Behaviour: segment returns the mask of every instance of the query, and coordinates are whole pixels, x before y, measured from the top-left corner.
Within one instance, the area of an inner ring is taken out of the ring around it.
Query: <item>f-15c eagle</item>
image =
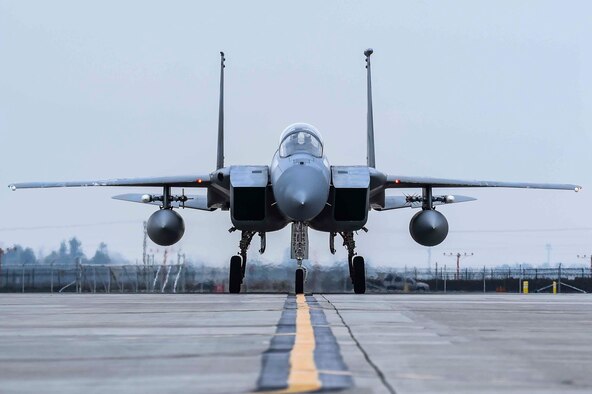
[[[582,187],[572,184],[552,184],[458,180],[386,174],[376,169],[375,159],[370,60],[373,50],[369,48],[364,52],[367,72],[367,165],[331,166],[325,154],[321,133],[311,125],[299,123],[288,126],[281,135],[279,146],[269,166],[224,166],[224,79],[225,57],[221,51],[217,165],[213,172],[193,175],[88,181],[15,183],[8,186],[12,189],[92,186],[162,187],[162,194],[123,194],[112,197],[121,200],[155,205],[160,208],[149,217],[146,230],[152,241],[163,246],[175,244],[184,234],[184,220],[173,208],[185,208],[213,211],[217,209],[229,211],[234,230],[241,230],[239,253],[230,259],[229,282],[229,293],[239,293],[246,271],[247,251],[254,236],[258,234],[261,239],[260,254],[265,251],[266,233],[280,230],[291,223],[291,257],[297,261],[295,280],[295,293],[304,293],[305,272],[301,262],[308,257],[308,228],[328,233],[331,253],[335,253],[335,237],[339,234],[348,253],[349,271],[355,293],[365,293],[366,285],[364,258],[355,251],[354,232],[365,229],[369,210],[382,211],[401,208],[422,208],[411,219],[409,229],[412,238],[421,245],[432,246],[440,244],[448,235],[448,223],[443,214],[435,210],[436,206],[476,200],[470,197],[457,195],[434,195],[433,188],[496,187],[571,190],[579,191]],[[385,189],[416,188],[421,189],[421,196],[388,196]],[[185,195],[184,188],[205,188],[207,193],[200,195]],[[183,188],[182,195],[172,195],[171,188]]]

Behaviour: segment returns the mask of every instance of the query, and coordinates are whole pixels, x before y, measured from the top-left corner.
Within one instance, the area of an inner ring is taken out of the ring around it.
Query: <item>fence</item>
[[[475,269],[468,268],[461,270],[419,270],[415,269],[407,270],[401,275],[426,282],[432,291],[474,291],[521,292],[523,282],[528,281],[531,292],[544,291],[552,291],[551,283],[556,282],[561,293],[563,287],[563,292],[592,292],[592,270],[588,268],[564,268],[560,265],[555,268],[489,268]]]
[[[133,292],[181,293],[196,292],[223,292],[227,290],[227,269],[188,264],[154,265],[87,265],[81,264],[59,265],[14,265],[2,266],[0,272],[0,292],[88,292],[92,293]],[[529,281],[531,292],[547,287],[554,281],[558,283],[560,291],[575,291],[592,292],[592,271],[588,268],[564,268],[490,269],[436,270],[380,268],[369,265],[367,269],[368,292],[386,292],[397,291],[391,285],[394,278],[398,277],[427,283],[431,291],[447,291],[520,292],[524,279]],[[246,291],[269,292],[293,292],[294,274],[294,263],[273,265],[252,264],[248,266],[244,287]],[[306,289],[312,292],[352,292],[347,263],[341,262],[328,267],[314,265],[308,269]]]
[[[204,277],[203,272],[198,274],[199,267],[184,264],[164,265],[87,265],[77,264],[64,266],[40,265],[3,266],[0,275],[0,291],[7,292],[99,292],[105,293],[118,292],[156,292],[165,293],[188,292],[203,292],[224,291],[219,285],[216,290],[214,281],[223,282],[221,277],[208,272],[208,280],[198,280]]]

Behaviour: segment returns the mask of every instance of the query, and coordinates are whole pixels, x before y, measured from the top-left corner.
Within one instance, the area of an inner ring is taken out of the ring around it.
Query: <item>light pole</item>
[[[443,253],[444,256],[448,256],[450,257],[455,256],[456,258],[456,271],[455,280],[461,279],[460,278],[460,262],[461,258],[464,258],[469,257],[474,255],[474,253],[462,252],[459,252],[455,253]]]
[[[143,262],[144,266],[147,265],[147,223],[145,220],[143,223]]]
[[[592,278],[592,254],[588,255],[579,255],[578,253],[577,258],[584,259],[590,259],[590,275]]]

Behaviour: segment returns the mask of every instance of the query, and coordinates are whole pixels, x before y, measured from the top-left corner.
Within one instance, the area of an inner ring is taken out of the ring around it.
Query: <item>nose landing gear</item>
[[[308,251],[309,247],[308,238],[308,226],[302,222],[292,222],[291,241],[291,258],[297,260],[298,267],[297,267],[295,275],[295,294],[304,294],[304,284],[306,277],[305,269],[302,265],[302,261],[308,258]]]

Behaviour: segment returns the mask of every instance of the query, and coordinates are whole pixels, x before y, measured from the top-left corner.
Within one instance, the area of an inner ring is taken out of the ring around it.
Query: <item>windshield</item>
[[[280,145],[279,151],[281,157],[286,157],[296,153],[307,153],[317,157],[322,157],[322,146],[318,138],[305,130],[297,131],[286,136]]]

